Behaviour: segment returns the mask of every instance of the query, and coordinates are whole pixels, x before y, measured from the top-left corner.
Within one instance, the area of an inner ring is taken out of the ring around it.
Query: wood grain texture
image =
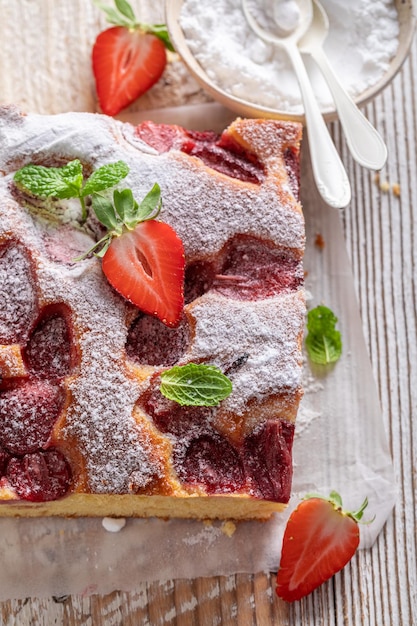
[[[397,77],[364,111],[382,133],[388,144],[389,159],[377,182],[375,174],[355,165],[349,154],[338,123],[329,126],[347,169],[352,185],[352,203],[342,214],[346,242],[352,265],[364,331],[380,396],[384,423],[393,457],[398,488],[398,503],[372,549],[358,552],[346,568],[305,600],[290,606],[275,598],[273,574],[244,575],[143,584],[133,592],[114,592],[105,596],[95,596],[11,600],[0,604],[0,623],[6,626],[47,626],[54,624],[77,626],[115,625],[246,626],[290,625],[301,626],[412,626],[417,624],[417,556],[416,552],[417,470],[417,181],[417,43],[415,39],[410,56]],[[0,101],[18,103],[24,109],[44,113],[65,110],[97,110],[89,63],[79,63],[80,58],[88,59],[93,38],[105,22],[92,4],[83,0],[0,0],[0,69]],[[171,105],[181,104],[181,92],[190,102],[198,96],[196,87],[180,72]],[[162,86],[140,106],[156,106],[161,100]],[[62,36],[56,36],[58,15]]]

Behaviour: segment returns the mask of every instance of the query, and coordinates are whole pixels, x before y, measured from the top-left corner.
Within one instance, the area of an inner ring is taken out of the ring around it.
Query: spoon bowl
[[[330,26],[328,17],[321,3],[314,0],[312,0],[312,19],[308,27],[304,32],[301,40],[299,41],[299,45],[302,52],[306,52],[311,50],[318,46],[322,46],[328,35]]]
[[[304,33],[298,43],[300,51],[311,56],[319,67],[327,83],[333,98],[349,149],[354,159],[361,165],[370,169],[378,170],[382,168],[386,161],[387,155],[387,149],[383,140],[376,130],[364,116],[344,88],[338,77],[335,73],[324,51],[323,46],[329,30],[329,21],[326,13],[318,0],[313,0],[313,18],[308,28]]]
[[[324,201],[329,205],[335,208],[345,208],[350,201],[351,195],[350,184],[344,166],[334,145],[321,113],[297,44],[299,40],[309,27],[313,17],[313,6],[311,0],[299,0],[299,6],[301,10],[299,23],[293,31],[286,37],[280,37],[261,27],[251,11],[250,0],[241,0],[242,9],[249,26],[259,38],[285,50],[289,58],[298,81],[305,111],[307,135],[309,140],[310,154],[314,179],[318,190]]]
[[[287,45],[292,42],[298,42],[301,37],[308,31],[313,17],[313,10],[311,0],[292,0],[293,5],[298,9],[298,18],[293,27],[286,26],[281,17],[283,17],[279,8],[282,7],[282,2],[274,2],[272,14],[270,17],[266,12],[259,11],[262,3],[258,1],[248,0],[242,0],[242,8],[246,19],[251,28],[260,38],[269,43],[280,46]],[[261,26],[261,17],[269,19],[268,28]],[[255,17],[255,9],[258,11]]]

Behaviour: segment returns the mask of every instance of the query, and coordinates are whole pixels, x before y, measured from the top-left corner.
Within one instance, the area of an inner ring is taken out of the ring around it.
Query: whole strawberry
[[[366,498],[357,512],[343,512],[341,496],[333,490],[328,499],[318,496],[307,496],[290,515],[284,534],[280,565],[277,577],[276,593],[281,598],[289,602],[298,600],[307,595],[343,568],[351,559],[358,548],[360,536],[358,523],[361,519],[368,502]]]
[[[166,49],[173,50],[165,26],[161,24],[149,25],[137,21],[133,10],[127,0],[115,0],[115,8],[105,6],[98,0],[94,0],[95,4],[105,12],[108,20],[114,26],[100,33],[97,37],[93,46],[92,55],[92,64],[98,98],[101,109],[106,115],[115,115],[134,101],[153,86],[161,77],[166,66],[167,58]]]

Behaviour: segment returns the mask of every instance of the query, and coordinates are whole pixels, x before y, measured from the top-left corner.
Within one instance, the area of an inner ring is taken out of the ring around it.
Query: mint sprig
[[[83,197],[94,194],[107,189],[114,187],[122,180],[126,177],[129,172],[129,168],[124,161],[116,161],[118,162],[106,164],[94,171],[86,181],[84,186],[81,191]]]
[[[161,375],[161,380],[160,391],[167,398],[174,401],[183,406],[216,406],[221,401],[229,396],[232,391],[232,384],[229,378],[222,373],[220,369],[212,365],[190,363],[182,366],[175,366],[165,371]]]
[[[79,198],[82,209],[82,220],[85,221],[87,217],[87,211],[85,203],[85,197],[115,186],[128,175],[129,168],[125,162],[121,161],[104,165],[99,168],[84,182],[82,163],[76,159],[61,167],[48,167],[30,164],[17,171],[14,176],[14,182],[32,194],[41,198],[55,197],[60,199]]]
[[[25,166],[16,172],[14,176],[14,180],[33,194],[42,198],[45,198],[53,196],[61,199],[74,197],[78,195],[78,190],[81,188],[83,179],[81,162],[77,159],[59,168],[34,165],[29,165]]]
[[[330,309],[323,305],[319,305],[308,312],[307,321],[307,327],[308,333],[306,337],[305,343],[310,360],[315,363],[324,365],[336,362],[340,358],[342,351],[342,344],[341,333],[335,327],[338,319]]]
[[[132,8],[127,0],[114,0],[115,7],[109,6],[98,0],[93,0],[95,5],[106,14],[106,18],[109,23],[118,26],[122,26],[132,30],[140,30],[146,33],[152,34],[159,38],[164,44],[167,49],[174,52],[174,48],[170,40],[168,32],[165,24],[155,24],[151,25],[138,21]]]

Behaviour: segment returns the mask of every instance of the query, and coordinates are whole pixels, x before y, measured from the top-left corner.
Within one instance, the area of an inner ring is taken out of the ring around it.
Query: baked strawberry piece
[[[299,202],[299,146],[302,128],[297,124],[268,120],[237,120],[220,135],[147,122],[135,127],[102,115],[74,113],[53,116],[23,115],[13,107],[0,110],[0,269],[0,376],[0,515],[87,515],[262,519],[283,508],[291,495],[293,429],[301,394],[301,344],[305,310],[303,279],[304,220]]]

